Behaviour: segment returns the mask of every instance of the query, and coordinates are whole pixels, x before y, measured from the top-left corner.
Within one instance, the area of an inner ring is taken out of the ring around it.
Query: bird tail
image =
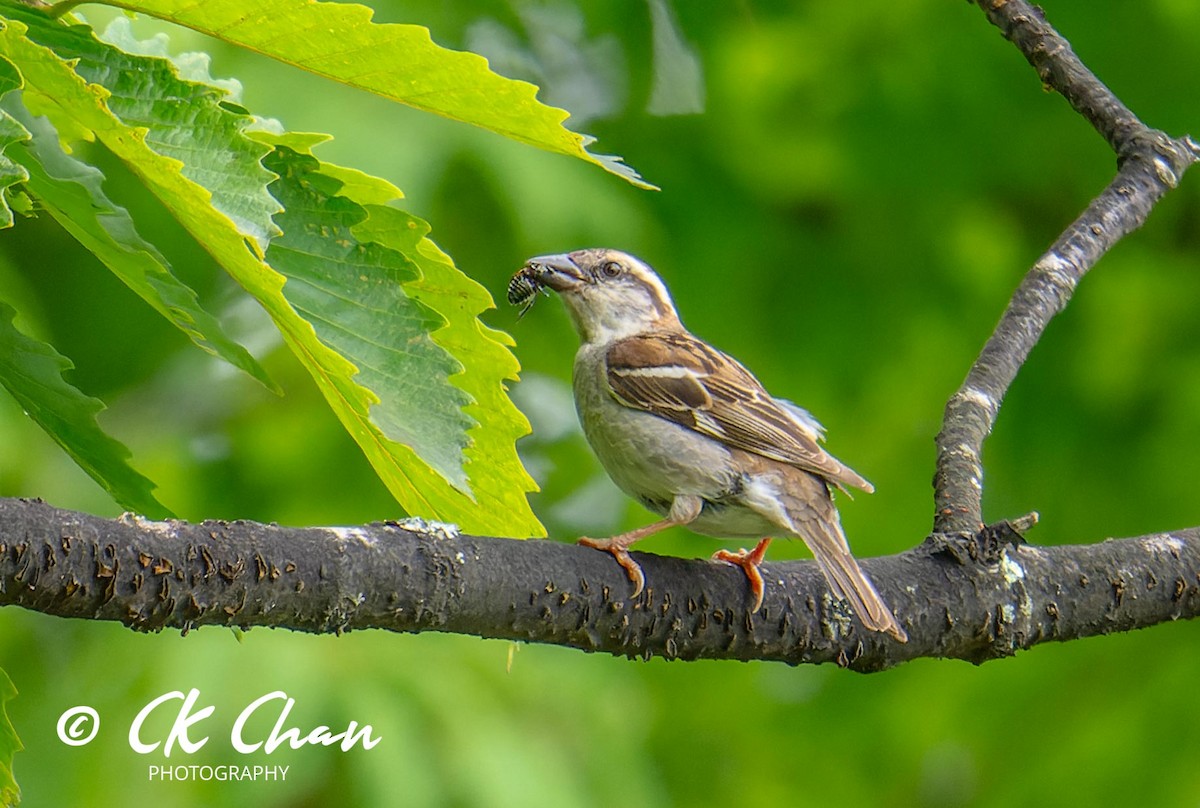
[[[857,616],[868,629],[887,633],[900,642],[907,642],[907,636],[892,612],[849,550],[836,510],[830,501],[829,513],[823,518],[811,518],[798,525],[800,535],[817,561],[834,595],[849,602]]]

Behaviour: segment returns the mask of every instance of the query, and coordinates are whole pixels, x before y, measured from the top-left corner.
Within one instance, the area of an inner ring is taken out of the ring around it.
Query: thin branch
[[[1146,132],[1148,128],[1080,60],[1069,43],[1046,20],[1042,9],[1022,0],[975,0],[991,22],[1016,46],[1035,69],[1045,86],[1058,92],[1087,120],[1091,123],[1117,153],[1121,154],[1128,143]]]
[[[1048,86],[1062,94],[1111,144],[1119,156],[1117,176],[1039,259],[1020,284],[1001,319],[958,391],[949,400],[937,441],[938,455],[934,481],[936,512],[933,530],[944,533],[972,533],[982,526],[982,445],[992,428],[1006,392],[1051,319],[1065,308],[1081,278],[1124,236],[1141,226],[1160,197],[1176,186],[1185,170],[1200,157],[1200,147],[1189,138],[1175,139],[1145,126],[1079,61],[1067,42],[1046,23],[1040,11],[1022,0],[976,0],[992,22],[1020,49]]]
[[[0,603],[65,617],[118,621],[139,631],[190,630],[209,625],[286,628],[315,634],[374,628],[403,632],[438,631],[561,645],[634,658],[777,660],[793,664],[831,661],[861,671],[876,671],[920,657],[954,657],[979,663],[1051,640],[1067,640],[1200,615],[1200,529],[1088,545],[1041,548],[1027,547],[1006,522],[967,540],[937,537],[906,553],[863,562],[911,636],[907,645],[862,629],[841,602],[833,601],[814,562],[776,562],[763,566],[768,589],[761,611],[753,616],[741,571],[712,562],[637,554],[650,582],[642,595],[632,600],[626,574],[604,553],[557,542],[461,536],[437,526],[378,524],[352,528],[290,528],[247,522],[153,522],[138,518],[110,520],[51,507],[39,501],[0,499]]]

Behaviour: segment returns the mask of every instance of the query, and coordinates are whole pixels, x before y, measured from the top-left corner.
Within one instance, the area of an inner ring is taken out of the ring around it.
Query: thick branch
[[[630,657],[761,659],[795,663],[832,661],[862,671],[876,671],[919,657],[954,657],[978,663],[1042,643],[1136,628],[1200,614],[1200,529],[1095,544],[1037,549],[1023,544],[1006,523],[968,539],[933,539],[904,554],[863,562],[911,637],[906,645],[860,628],[844,604],[831,601],[820,572],[812,562],[766,563],[767,594],[761,612],[751,616],[743,574],[731,566],[637,553],[650,582],[642,596],[629,600],[630,583],[609,555],[568,544],[463,536],[436,528],[421,531],[386,523],[353,528],[286,528],[249,522],[151,522],[136,518],[107,520],[31,501],[4,499],[0,501],[0,602],[63,617],[114,620],[138,630],[191,629],[207,625],[264,626],[319,633],[375,628],[406,632],[441,631],[560,645]]]
[[[982,525],[982,444],[991,430],[1005,394],[1051,319],[1066,307],[1077,284],[1093,265],[1124,236],[1141,226],[1160,197],[1177,185],[1183,172],[1200,157],[1200,147],[1189,138],[1175,139],[1143,125],[1077,58],[1067,42],[1046,23],[1039,11],[1022,0],[976,0],[988,16],[1025,55],[1047,85],[1061,93],[1110,142],[1120,158],[1117,176],[1041,257],[1020,284],[1001,319],[958,391],[949,400],[937,440],[938,456],[934,480],[936,509],[934,531],[971,533]]]

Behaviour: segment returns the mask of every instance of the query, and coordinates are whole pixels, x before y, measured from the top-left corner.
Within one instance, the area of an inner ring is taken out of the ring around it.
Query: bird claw
[[[765,585],[759,567],[763,561],[767,547],[772,539],[766,538],[760,541],[753,550],[741,549],[735,552],[726,550],[720,550],[713,554],[712,560],[724,562],[741,568],[748,579],[751,591],[754,596],[754,605],[750,614],[758,613],[763,603]]]
[[[641,567],[630,555],[624,543],[619,541],[615,538],[603,539],[594,539],[582,536],[577,543],[581,545],[608,552],[615,558],[617,562],[626,572],[634,587],[631,597],[636,598],[643,590],[645,586],[645,577]]]

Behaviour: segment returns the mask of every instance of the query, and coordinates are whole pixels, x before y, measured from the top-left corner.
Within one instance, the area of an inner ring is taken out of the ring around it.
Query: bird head
[[[585,249],[564,254],[541,256],[529,259],[510,284],[510,302],[521,303],[542,288],[553,290],[561,296],[583,341],[602,343],[649,331],[682,329],[666,286],[649,266],[633,256],[612,249]]]

